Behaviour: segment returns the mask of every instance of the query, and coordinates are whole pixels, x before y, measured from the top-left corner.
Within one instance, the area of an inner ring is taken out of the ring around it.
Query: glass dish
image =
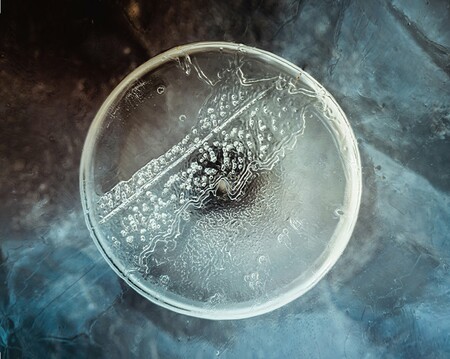
[[[357,218],[361,194],[361,166],[356,141],[345,115],[331,95],[307,73],[285,60],[268,52],[233,43],[207,42],[177,47],[153,58],[135,70],[120,83],[103,104],[92,123],[83,150],[80,174],[80,190],[87,225],[98,248],[112,268],[134,289],[153,302],[180,313],[211,319],[234,319],[255,316],[275,309],[297,298],[314,286],[332,267],[346,247]]]

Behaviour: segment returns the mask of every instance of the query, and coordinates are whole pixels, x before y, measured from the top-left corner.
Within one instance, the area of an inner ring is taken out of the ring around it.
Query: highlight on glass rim
[[[80,186],[86,222],[99,249],[112,268],[134,289],[153,302],[180,313],[210,319],[233,319],[250,317],[271,311],[297,298],[314,286],[330,269],[345,249],[356,221],[361,195],[361,172],[359,155],[355,139],[344,113],[327,90],[308,74],[286,60],[265,51],[231,43],[209,42],[177,47],[153,58],[126,77],[104,102],[90,128],[83,151],[80,178]]]

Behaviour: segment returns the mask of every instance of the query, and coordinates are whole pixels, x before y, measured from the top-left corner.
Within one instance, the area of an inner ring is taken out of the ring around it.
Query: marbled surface
[[[391,0],[380,1],[207,1],[81,0],[36,2],[3,0],[0,18],[0,350],[3,358],[65,358],[76,357],[115,358],[380,358],[448,358],[450,354],[450,2]],[[240,42],[275,52],[308,71],[333,94],[346,113],[358,139],[363,163],[363,196],[359,219],[347,249],[328,275],[310,292],[283,308],[263,316],[237,321],[209,321],[183,316],[158,307],[128,288],[108,266],[90,238],[83,219],[78,189],[78,165],[86,132],[99,106],[116,84],[137,65],[166,49],[191,41],[221,40]]]

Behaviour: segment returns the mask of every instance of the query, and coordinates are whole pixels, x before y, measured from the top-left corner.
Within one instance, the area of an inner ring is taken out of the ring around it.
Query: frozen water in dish
[[[189,280],[212,288],[212,297],[223,285],[215,282],[225,269],[234,272],[238,271],[233,262],[242,257],[242,253],[232,253],[242,245],[236,244],[243,236],[248,243],[256,244],[264,242],[268,205],[277,205],[274,185],[279,183],[281,174],[272,174],[273,180],[267,172],[280,172],[280,161],[293,146],[304,128],[305,116],[313,102],[313,92],[300,101],[294,102],[295,86],[282,77],[249,81],[239,67],[225,70],[221,81],[212,88],[211,94],[200,110],[198,116],[198,123],[183,139],[164,154],[153,160],[136,172],[129,181],[120,183],[101,197],[98,202],[100,222],[105,231],[115,233],[114,241],[126,245],[122,248],[131,256],[139,253],[139,260],[134,264],[145,275],[151,275],[156,270],[160,273],[162,263],[176,267],[177,285]],[[196,275],[192,278],[177,272],[184,268]],[[202,296],[201,288],[197,288],[197,294]],[[215,238],[210,244],[208,238]],[[270,199],[272,203],[262,203]],[[255,258],[248,258],[252,263]]]
[[[218,317],[253,315],[251,309],[261,307],[266,312],[280,300],[289,301],[313,284],[325,273],[324,266],[335,246],[338,257],[343,248],[338,240],[349,215],[355,216],[355,206],[349,209],[354,194],[349,189],[351,170],[350,157],[356,165],[358,157],[347,148],[352,136],[340,111],[328,93],[301,71],[290,72],[249,54],[243,48],[222,50],[168,57],[166,63],[133,82],[121,94],[126,101],[119,100],[109,109],[106,122],[122,122],[120,128],[131,128],[117,142],[115,174],[128,167],[134,156],[122,153],[147,153],[147,162],[131,171],[131,176],[105,189],[105,185],[96,186],[98,190],[90,206],[95,214],[94,234],[99,234],[99,244],[116,269],[135,287],[153,300],[162,301],[189,311],[200,311],[199,316]],[[156,140],[149,144],[153,151],[136,144],[138,134],[145,139],[146,132]],[[165,140],[158,145],[155,133],[165,126],[168,132]],[[97,141],[99,148],[110,135],[106,129]],[[102,182],[100,173],[95,180]]]

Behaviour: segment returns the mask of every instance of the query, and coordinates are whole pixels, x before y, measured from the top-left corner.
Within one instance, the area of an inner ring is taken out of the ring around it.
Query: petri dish
[[[153,58],[129,74],[114,90],[100,108],[89,130],[83,150],[80,173],[80,191],[86,222],[94,241],[107,262],[128,285],[153,302],[180,313],[210,319],[235,319],[255,316],[278,308],[307,292],[329,271],[346,247],[357,219],[361,194],[361,165],[355,137],[343,111],[324,87],[295,65],[269,52],[233,43],[205,42],[176,47]]]

